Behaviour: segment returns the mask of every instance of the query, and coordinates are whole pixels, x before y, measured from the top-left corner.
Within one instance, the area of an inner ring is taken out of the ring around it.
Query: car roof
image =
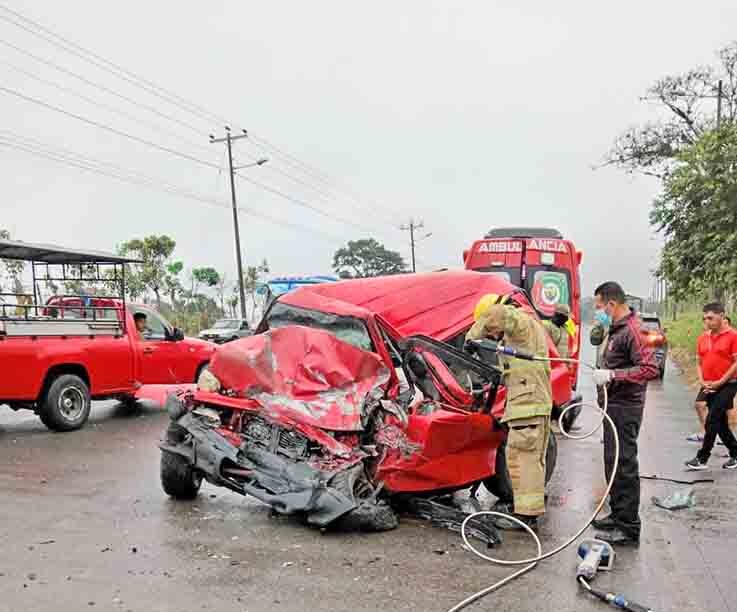
[[[404,336],[423,334],[439,339],[447,339],[468,328],[473,322],[473,310],[479,299],[490,292],[505,296],[517,292],[516,300],[527,310],[532,311],[528,301],[518,288],[493,274],[461,270],[444,271],[418,274],[406,274],[335,282],[304,287],[279,298],[279,302],[295,306],[365,319],[371,314],[379,315]]]

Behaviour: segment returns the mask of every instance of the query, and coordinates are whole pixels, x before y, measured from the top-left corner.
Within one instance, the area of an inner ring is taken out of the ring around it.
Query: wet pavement
[[[82,431],[63,434],[49,433],[31,413],[14,413],[0,407],[0,611],[48,611],[113,610],[141,612],[354,610],[417,610],[442,612],[475,591],[507,575],[510,571],[479,560],[463,549],[459,535],[412,519],[403,519],[397,531],[381,534],[323,534],[289,519],[272,517],[267,506],[205,484],[197,501],[184,503],[168,500],[159,487],[157,443],[168,419],[155,405],[148,405],[136,416],[127,416],[115,402],[96,403],[90,424]],[[712,472],[684,473],[681,463],[695,454],[696,447],[683,439],[694,427],[691,390],[686,389],[672,366],[663,384],[651,384],[641,440],[641,473],[684,479],[714,477],[716,483],[695,485],[696,508],[674,512],[653,507],[650,497],[666,495],[684,486],[643,480],[642,490],[643,538],[639,549],[618,548],[614,571],[598,575],[596,585],[619,591],[657,611],[678,610],[737,611],[734,594],[737,554],[737,473],[720,470],[722,446],[712,459]],[[540,532],[545,550],[554,547],[587,518],[603,488],[602,447],[598,434],[582,442],[559,439],[558,470],[549,488],[548,513]],[[580,593],[574,580],[575,550],[570,548],[512,584],[471,606],[469,610],[528,611],[607,610],[607,606]],[[534,545],[523,534],[507,532],[498,555],[512,557],[532,554]],[[585,396],[593,397],[588,383],[583,385]]]

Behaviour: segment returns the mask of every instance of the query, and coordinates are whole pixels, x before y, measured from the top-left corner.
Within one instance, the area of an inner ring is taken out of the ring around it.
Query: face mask
[[[605,327],[610,327],[612,320],[610,315],[603,309],[596,309],[594,316],[595,320],[600,323]]]

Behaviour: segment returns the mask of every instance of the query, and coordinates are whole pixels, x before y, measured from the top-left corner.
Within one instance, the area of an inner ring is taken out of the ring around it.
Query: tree
[[[239,288],[237,283],[232,286],[230,297],[227,300],[227,304],[229,308],[230,315],[234,318],[236,317],[236,311],[239,301]]]
[[[400,253],[386,249],[383,245],[374,239],[364,239],[348,242],[346,247],[341,248],[334,254],[333,267],[341,278],[362,278],[403,273],[407,271],[406,264]]]
[[[226,314],[225,307],[225,295],[227,291],[229,284],[227,280],[226,276],[223,272],[219,277],[218,281],[216,285],[216,293],[218,297],[220,305],[221,310],[224,316]]]
[[[168,261],[176,246],[176,242],[167,235],[151,235],[141,240],[135,239],[124,243],[119,247],[119,252],[124,255],[130,255],[142,260],[143,264],[136,264],[136,270],[135,274],[144,290],[151,290],[155,295],[157,307],[161,308],[161,292],[165,285]]]
[[[219,281],[219,274],[213,267],[201,267],[199,268],[193,268],[190,273],[190,296],[192,300],[196,299],[199,294],[199,290],[200,286],[204,285],[210,288],[215,287]]]
[[[732,293],[737,290],[737,210],[737,124],[729,124],[720,130],[708,132],[680,151],[671,170],[664,180],[662,193],[655,200],[651,214],[651,223],[666,236],[666,241],[658,274],[669,282],[670,293],[677,299],[696,294],[709,294],[714,287],[713,296],[721,300],[725,291]]]
[[[270,270],[269,265],[266,259],[265,259],[257,266],[248,266],[244,274],[244,290],[247,296],[250,297],[252,305],[252,315],[255,311],[257,306],[257,300],[258,290],[261,284],[260,279],[263,274],[269,274]]]
[[[0,262],[5,275],[12,284],[12,291],[17,294],[23,293],[22,278],[26,262],[18,260],[2,259]],[[0,229],[0,239],[9,240],[11,239],[11,235],[9,231],[4,229]],[[0,291],[2,291],[2,278],[0,278]]]
[[[183,262],[179,261],[170,263],[166,267],[166,274],[163,280],[166,291],[170,299],[172,308],[176,308],[176,296],[182,293],[183,289],[179,276],[183,269]]]
[[[645,125],[631,128],[620,135],[605,158],[604,165],[613,165],[630,172],[638,172],[664,179],[676,164],[680,153],[697,142],[706,132],[716,127],[716,100],[720,79],[723,83],[722,98],[722,125],[732,123],[737,117],[737,40],[718,51],[718,65],[696,68],[679,75],[665,77],[655,82],[647,91],[644,99],[655,104],[665,112],[662,120],[650,122]]]

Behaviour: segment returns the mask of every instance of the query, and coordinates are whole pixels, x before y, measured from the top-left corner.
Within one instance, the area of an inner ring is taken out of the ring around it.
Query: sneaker
[[[731,470],[732,469],[737,469],[737,458],[731,457],[727,462],[723,464],[722,468],[725,469]]]
[[[699,471],[707,470],[708,468],[707,463],[703,462],[697,457],[691,460],[686,462],[685,465],[688,470]]]
[[[686,440],[690,442],[698,443],[702,443],[704,439],[704,435],[700,433],[695,433],[686,437]]]

